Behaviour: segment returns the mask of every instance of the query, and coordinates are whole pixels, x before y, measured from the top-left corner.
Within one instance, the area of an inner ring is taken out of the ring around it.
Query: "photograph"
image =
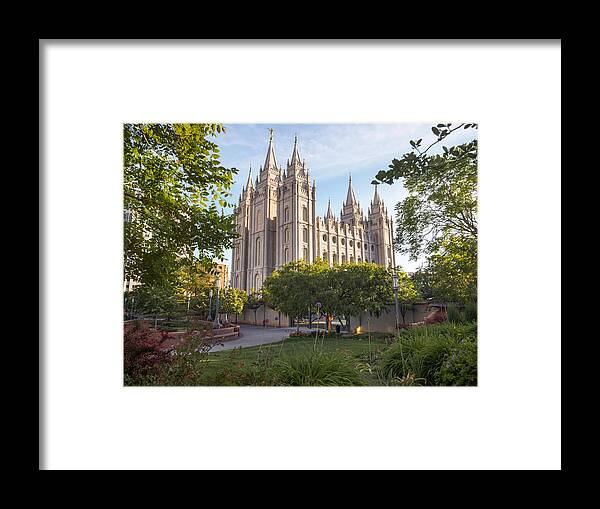
[[[248,470],[562,470],[561,203],[561,39],[297,39],[252,38],[45,39],[39,40],[40,232],[39,470]],[[551,319],[536,319],[540,301],[554,309]],[[369,441],[358,448],[357,436]]]
[[[331,123],[124,123],[123,128],[123,386],[295,386],[478,387],[477,283],[478,247],[478,122],[442,120],[438,122]]]

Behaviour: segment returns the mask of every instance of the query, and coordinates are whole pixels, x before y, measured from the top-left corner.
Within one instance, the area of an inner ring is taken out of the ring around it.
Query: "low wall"
[[[232,315],[229,317],[231,322],[240,324],[263,325],[271,327],[290,327],[290,321],[287,316],[267,306],[262,306],[256,310],[256,316],[254,310],[247,309],[242,313],[238,315]]]
[[[396,328],[396,324],[395,305],[390,305],[386,310],[381,313],[379,317],[373,316],[368,313],[363,313],[359,316],[351,317],[350,322],[350,327],[353,332],[360,326],[363,331],[369,330],[373,332],[395,332]],[[405,316],[405,323],[407,324],[422,321],[428,313],[427,309],[428,303],[418,303],[412,305],[411,309],[407,309]],[[403,323],[401,313],[398,318],[401,325]]]

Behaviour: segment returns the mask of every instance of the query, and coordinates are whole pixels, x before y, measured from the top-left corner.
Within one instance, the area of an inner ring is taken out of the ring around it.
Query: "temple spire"
[[[334,217],[333,213],[331,209],[331,204],[330,199],[329,197],[328,203],[328,207],[326,215],[327,220],[328,219],[333,219]]]
[[[251,177],[252,171],[252,166],[250,165],[248,177],[246,185],[246,189],[250,189],[252,186],[252,181]]]
[[[373,201],[373,205],[376,205],[380,203],[380,198],[378,194],[378,184],[375,184],[374,186],[375,188]]]
[[[290,165],[293,166],[302,166],[302,164],[299,153],[298,149],[297,140],[297,135],[295,135],[294,146],[291,160]]]
[[[275,156],[273,141],[273,129],[269,129],[269,144],[266,157],[265,162],[263,166],[263,170],[268,171],[268,170],[277,169],[277,164]]]
[[[353,205],[351,206],[357,205],[357,201],[352,187],[352,183],[351,174],[349,176],[349,181],[347,195],[345,205],[348,206]]]

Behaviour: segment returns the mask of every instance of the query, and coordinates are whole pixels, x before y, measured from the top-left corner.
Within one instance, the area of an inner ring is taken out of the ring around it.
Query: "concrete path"
[[[224,350],[229,350],[241,347],[249,347],[278,342],[284,338],[288,337],[291,333],[296,331],[296,327],[286,327],[282,328],[257,326],[251,325],[240,325],[240,337],[236,339],[227,341],[221,345],[217,345],[211,349],[211,352],[216,352]],[[300,332],[311,332],[311,329],[304,327],[300,327]]]

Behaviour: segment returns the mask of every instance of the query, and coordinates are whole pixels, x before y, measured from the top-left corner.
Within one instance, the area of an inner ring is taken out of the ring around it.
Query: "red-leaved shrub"
[[[132,376],[147,372],[158,365],[166,363],[171,361],[170,349],[165,346],[165,342],[173,337],[166,332],[150,329],[147,322],[137,321],[136,322],[125,324],[124,331],[124,365],[125,373]]]

